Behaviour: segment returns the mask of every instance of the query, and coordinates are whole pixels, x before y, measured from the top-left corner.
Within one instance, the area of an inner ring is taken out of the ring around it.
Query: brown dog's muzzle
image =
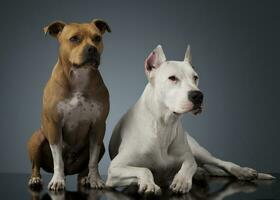
[[[84,56],[84,62],[80,65],[86,65],[84,64],[91,65],[96,68],[98,68],[98,67],[100,63],[100,54],[98,52],[97,48],[95,46],[91,45],[88,45],[84,47],[83,58]]]

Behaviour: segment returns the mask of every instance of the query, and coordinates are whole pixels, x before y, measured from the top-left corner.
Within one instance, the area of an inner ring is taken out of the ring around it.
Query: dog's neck
[[[68,68],[63,67],[63,65],[59,58],[52,71],[52,73],[51,78],[54,79],[57,84],[65,88],[70,88],[69,81],[69,73],[67,69]],[[70,70],[70,67],[69,68]]]
[[[97,69],[81,68],[74,68],[70,65],[67,65],[59,60],[58,58],[58,61],[55,66],[52,72],[52,78],[57,84],[71,92],[77,92],[86,94],[87,93],[93,93],[97,92],[96,88],[97,88],[104,83],[103,82],[101,75]],[[72,77],[71,74],[71,70],[72,72]]]
[[[172,124],[176,124],[180,118],[180,116],[176,116],[173,112],[169,110],[167,106],[165,106],[163,102],[159,99],[154,90],[154,89],[150,83],[149,82],[146,86],[144,91],[140,99],[140,104],[144,109],[147,115],[150,115],[151,118],[158,123],[165,125],[172,126]]]

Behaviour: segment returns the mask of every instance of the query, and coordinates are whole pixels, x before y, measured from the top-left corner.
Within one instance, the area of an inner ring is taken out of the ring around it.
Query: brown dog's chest
[[[71,97],[62,101],[58,103],[57,108],[59,113],[61,117],[61,122],[63,133],[63,141],[67,143],[74,143],[83,139],[87,137],[90,125],[95,123],[102,111],[102,104],[96,101],[92,98],[86,98],[79,92],[75,92]]]

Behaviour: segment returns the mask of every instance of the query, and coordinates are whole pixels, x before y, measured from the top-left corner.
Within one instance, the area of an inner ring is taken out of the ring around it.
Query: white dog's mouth
[[[197,106],[192,109],[191,112],[195,115],[200,114],[202,111],[202,106],[201,105],[199,106],[197,108]]]
[[[177,116],[181,115],[182,114],[190,112],[195,115],[200,114],[202,111],[202,105],[196,105],[190,110],[183,111],[181,112],[177,111],[173,111],[173,114]]]

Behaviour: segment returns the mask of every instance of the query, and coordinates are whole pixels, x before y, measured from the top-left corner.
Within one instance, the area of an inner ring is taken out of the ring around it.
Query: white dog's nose
[[[195,91],[190,91],[188,95],[189,100],[195,105],[201,105],[203,101],[203,94],[202,92],[198,90],[193,90]]]

